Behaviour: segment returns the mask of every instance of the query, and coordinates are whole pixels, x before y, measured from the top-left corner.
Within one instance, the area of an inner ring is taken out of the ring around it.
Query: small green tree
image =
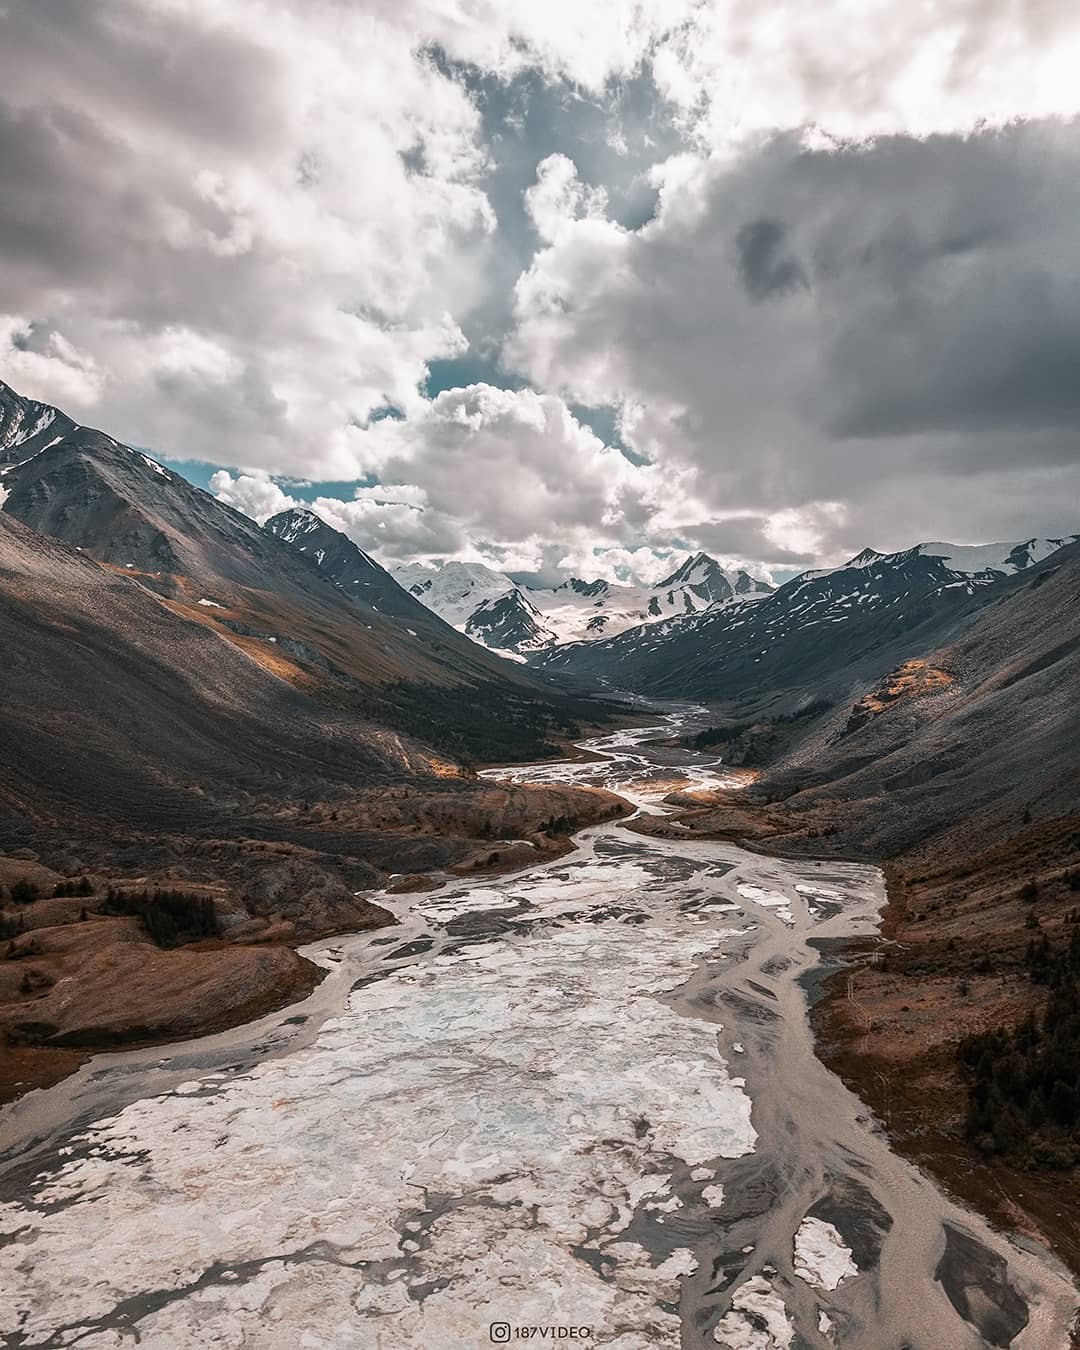
[[[11,884],[11,899],[16,903],[29,903],[37,899],[40,893],[37,885],[25,876]]]

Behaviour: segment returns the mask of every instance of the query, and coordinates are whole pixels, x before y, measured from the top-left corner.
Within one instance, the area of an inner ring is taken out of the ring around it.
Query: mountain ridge
[[[990,599],[995,586],[1012,576],[1043,565],[1078,536],[969,548],[922,544],[887,555],[867,548],[841,567],[803,572],[755,603],[638,626],[601,642],[568,644],[533,656],[534,664],[612,687],[659,697],[694,697],[708,700],[769,701],[793,707],[806,698],[839,697],[860,680],[870,680],[935,638],[940,641]],[[970,571],[949,564],[955,559],[972,567]]]
[[[391,565],[391,573],[414,595],[476,641],[501,652],[524,656],[573,641],[593,641],[640,624],[657,622],[675,615],[698,613],[767,595],[773,587],[742,569],[728,571],[707,554],[698,551],[660,582],[648,586],[572,576],[552,587],[529,587],[483,565],[452,561],[436,566],[413,564]]]
[[[314,689],[331,704],[420,737],[442,752],[472,758],[514,759],[513,740],[521,733],[520,752],[529,758],[544,754],[545,726],[563,733],[574,724],[573,703],[542,674],[534,675],[484,650],[407,595],[377,563],[349,542],[370,586],[353,585],[349,596],[316,559],[139,451],[40,403],[24,399],[0,381],[0,422],[8,442],[0,472],[0,511],[43,535],[66,541],[108,567],[126,572],[186,617],[218,631],[266,669],[304,689]],[[471,694],[448,704],[446,692],[457,686]]]

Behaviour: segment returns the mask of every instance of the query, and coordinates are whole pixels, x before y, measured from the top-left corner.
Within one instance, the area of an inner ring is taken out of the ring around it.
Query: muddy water
[[[1043,1252],[1013,1244],[949,1202],[887,1147],[856,1099],[814,1058],[803,992],[823,940],[873,931],[884,890],[874,868],[767,859],[724,844],[656,840],[607,824],[583,833],[574,854],[520,875],[392,898],[401,927],[311,948],[329,976],[305,1003],[231,1033],[143,1053],[99,1057],[57,1088],[25,1097],[0,1119],[0,1343],[13,1346],[290,1347],[464,1347],[527,1339],[644,1350],[648,1347],[1012,1347],[1063,1348],[1078,1298],[1069,1277]],[[657,813],[671,788],[726,784],[722,765],[648,742],[693,720],[684,709],[657,725],[588,742],[600,759],[513,771],[504,777],[603,783]]]

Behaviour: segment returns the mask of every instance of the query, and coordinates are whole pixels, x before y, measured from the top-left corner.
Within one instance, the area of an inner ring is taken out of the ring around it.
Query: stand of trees
[[[1053,945],[1045,933],[1027,943],[1025,963],[1030,979],[1048,991],[1041,1013],[1032,1012],[1018,1027],[971,1035],[961,1042],[958,1056],[970,1090],[965,1130],[984,1152],[1006,1156],[1020,1165],[1031,1167],[1070,1168],[1080,1161],[1080,911],[1073,909],[1065,917],[1071,932],[1066,940]]]
[[[84,875],[76,879],[72,878],[56,883],[53,893],[54,897],[71,897],[78,896],[85,897],[94,894],[94,888],[88,877]]]
[[[212,899],[207,896],[170,889],[131,891],[109,888],[106,899],[106,913],[139,916],[149,936],[159,947],[168,948],[204,938],[218,936],[220,931]]]
[[[738,759],[730,761],[746,765],[764,765],[775,759],[810,722],[830,710],[832,704],[826,700],[815,699],[793,712],[747,721],[730,722],[721,726],[709,726],[687,740],[690,748],[700,752],[718,746],[738,751]]]

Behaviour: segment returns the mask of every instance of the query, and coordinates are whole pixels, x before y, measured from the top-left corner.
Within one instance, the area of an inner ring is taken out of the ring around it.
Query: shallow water
[[[859,1104],[813,1055],[801,980],[819,960],[809,941],[872,932],[884,893],[877,869],[849,864],[778,861],[722,844],[647,838],[612,823],[584,832],[573,855],[520,874],[417,896],[378,897],[397,911],[402,926],[308,949],[330,974],[306,1002],[235,1032],[145,1052],[98,1057],[58,1088],[28,1095],[0,1118],[0,1326],[6,1346],[189,1347],[464,1347],[526,1339],[619,1347],[866,1347],[1063,1347],[1078,1298],[1069,1277],[1044,1253],[1017,1247],[953,1204],[890,1150]],[[603,759],[519,769],[492,777],[604,784],[657,813],[671,788],[725,785],[718,761],[646,743],[693,721],[685,708],[656,725],[587,742]]]

